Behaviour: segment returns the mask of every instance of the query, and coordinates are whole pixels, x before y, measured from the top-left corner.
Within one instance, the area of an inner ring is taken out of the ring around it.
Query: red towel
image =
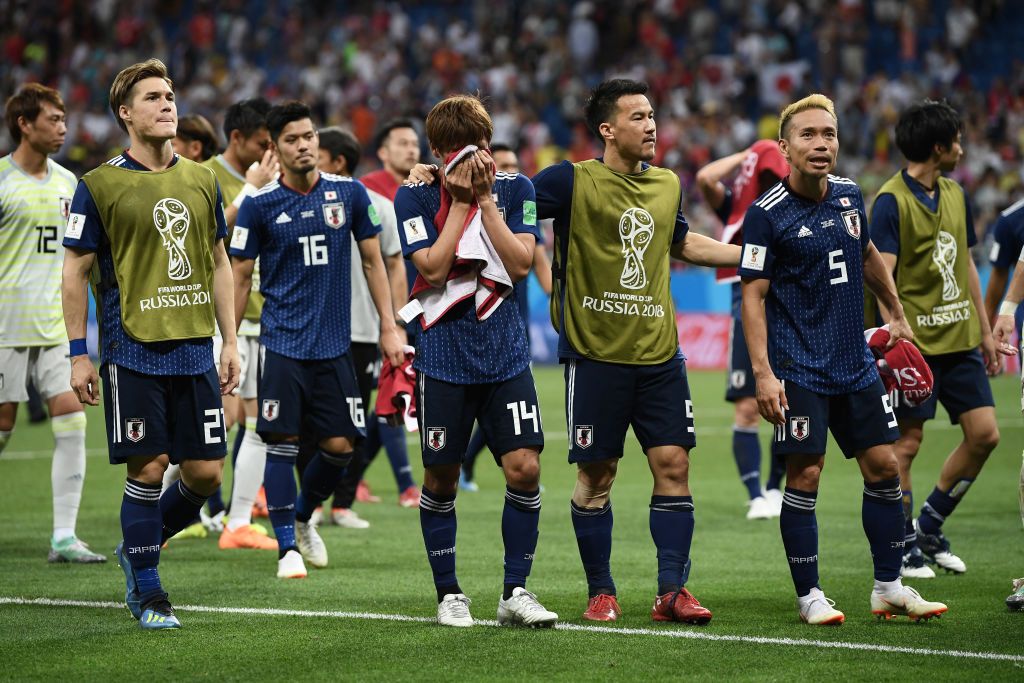
[[[891,336],[887,325],[865,331],[865,337],[869,348],[876,359],[876,363],[887,392],[899,389],[906,403],[913,406],[920,405],[929,399],[933,391],[934,377],[927,363],[915,345],[908,340],[900,339],[891,349],[885,350]]]
[[[415,387],[416,383],[416,372],[412,366],[415,352],[412,346],[404,346],[405,359],[401,366],[395,367],[384,357],[380,373],[375,408],[378,417],[382,418],[391,426],[405,425],[408,431],[414,432],[418,429],[416,420],[417,412]]]

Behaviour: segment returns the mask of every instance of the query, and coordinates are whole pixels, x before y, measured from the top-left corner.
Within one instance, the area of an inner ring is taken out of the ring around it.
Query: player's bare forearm
[[[62,282],[61,287],[62,303],[65,325],[69,339],[80,339],[86,336],[88,309],[88,301],[87,286],[89,274],[95,262],[95,254],[91,252],[80,251],[70,247],[65,249],[62,271]]]
[[[404,260],[400,252],[393,255],[384,257],[384,260],[391,292],[392,304],[396,313],[407,303],[408,297],[408,286],[405,267]]]
[[[895,327],[895,338],[891,338],[891,344],[895,344],[899,338],[913,339],[913,334],[905,319],[903,307],[899,299],[895,283],[891,274],[891,269],[886,260],[873,243],[869,243],[864,258],[863,274],[865,283],[869,289],[877,298],[884,318],[890,325],[890,332]]]
[[[980,278],[976,267],[972,258],[968,258],[968,279],[970,295],[975,305],[977,311],[981,312],[985,310],[980,284]],[[979,315],[979,322],[983,336],[991,335],[992,330],[989,317],[986,315]]]
[[[711,267],[734,267],[739,265],[741,256],[741,249],[740,245],[725,244],[706,236],[690,231],[686,235],[683,241],[672,246],[671,255],[675,258],[696,265]]]
[[[1006,291],[1009,278],[1009,274],[1008,269],[993,266],[990,272],[989,279],[984,298],[984,306],[985,314],[991,325],[994,327],[998,313],[998,307],[1003,295]]]
[[[538,243],[535,247],[535,252],[533,264],[533,270],[542,289],[546,294],[550,296],[552,289],[552,276],[551,263],[548,257],[544,245]]]
[[[243,318],[250,294],[252,283],[252,274],[254,269],[255,261],[251,259],[243,259],[232,257],[231,262],[233,281],[234,320],[236,332]]]
[[[380,250],[379,239],[375,236],[368,239],[360,240],[358,244],[364,273],[370,293],[380,319],[380,344],[383,354],[396,366],[401,364],[404,358],[402,347],[404,343],[404,333],[396,325],[389,283]]]
[[[782,383],[776,378],[770,364],[767,351],[767,325],[764,303],[771,282],[764,279],[749,279],[743,278],[742,285],[741,315],[744,333],[755,379],[757,401],[759,413],[767,420],[773,424],[779,425],[784,423],[788,403]]]
[[[716,211],[722,204],[725,198],[726,189],[721,180],[734,172],[742,163],[748,151],[744,150],[711,162],[699,170],[696,176],[696,181],[705,201]]]
[[[495,202],[491,198],[479,202],[482,223],[491,242],[511,279],[515,282],[520,281],[528,275],[533,263],[534,251],[536,240],[532,235],[521,233],[512,233],[498,210]]]
[[[237,328],[235,320],[233,275],[231,263],[226,252],[223,239],[217,241],[214,250],[214,297],[215,313],[219,330],[225,345],[237,346],[236,333]]]

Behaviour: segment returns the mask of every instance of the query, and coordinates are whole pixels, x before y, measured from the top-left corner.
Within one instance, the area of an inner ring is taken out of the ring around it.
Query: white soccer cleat
[[[950,543],[941,531],[935,534],[927,534],[921,531],[918,521],[916,518],[914,524],[918,539],[918,546],[921,550],[926,561],[930,562],[942,569],[957,574],[966,573],[966,566],[963,560],[950,551]]]
[[[469,607],[471,600],[465,595],[460,593],[458,594],[446,594],[443,599],[438,605],[437,610],[437,621],[439,625],[458,627],[469,627],[473,626],[473,620],[469,611]]]
[[[914,546],[911,551],[903,556],[900,574],[901,578],[909,578],[930,579],[935,577],[935,572],[926,564],[920,549]]]
[[[749,508],[746,514],[746,520],[770,519],[773,515],[773,504],[763,495],[755,498],[749,501]]]
[[[352,509],[336,508],[331,511],[331,518],[334,524],[340,527],[352,529],[365,529],[370,527],[370,523],[366,520],[362,518]]]
[[[296,544],[303,558],[316,568],[325,568],[328,563],[328,555],[326,547],[315,526],[308,522],[295,521],[295,532]]]
[[[763,492],[764,499],[765,497],[771,505],[771,517],[779,517],[781,514],[783,499],[783,494],[781,490],[777,489],[769,489]]]
[[[294,550],[289,550],[285,554],[278,562],[277,578],[286,579],[295,579],[304,578],[308,575],[301,555]]]
[[[548,610],[541,605],[534,594],[521,587],[516,587],[511,597],[507,600],[499,598],[497,610],[497,620],[499,625],[506,625],[523,626],[539,628],[549,628],[555,625],[558,618],[557,614]]]
[[[819,588],[812,588],[808,595],[797,599],[800,617],[803,622],[812,625],[842,625],[845,620],[845,615],[840,611],[834,608],[835,602],[826,597]]]
[[[947,611],[947,607],[944,603],[927,601],[913,588],[901,584],[898,588],[886,592],[872,591],[871,598],[871,612],[879,618],[891,619],[896,616],[905,615],[914,621],[925,620],[940,616]]]
[[[309,524],[312,526],[319,527],[323,522],[323,507],[317,507],[313,512],[310,517]]]

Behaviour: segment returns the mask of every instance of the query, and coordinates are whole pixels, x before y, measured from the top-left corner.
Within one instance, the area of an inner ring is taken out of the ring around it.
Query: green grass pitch
[[[0,463],[0,649],[4,657],[0,679],[86,679],[156,675],[168,680],[604,680],[705,679],[732,680],[1021,680],[1024,675],[1024,614],[1009,613],[1003,603],[1013,577],[1024,576],[1024,540],[1016,499],[1024,434],[1017,378],[994,379],[1002,441],[966,500],[945,528],[955,550],[968,564],[967,574],[912,582],[926,597],[948,602],[949,614],[925,624],[877,621],[870,615],[871,563],[860,520],[862,483],[856,466],[829,447],[818,508],[822,586],[848,618],[840,628],[815,628],[800,624],[776,521],[745,521],[745,497],[731,455],[731,407],[722,400],[724,378],[721,372],[691,372],[698,440],[690,470],[697,520],[689,587],[715,615],[707,628],[655,624],[648,618],[655,587],[656,560],[648,529],[649,471],[631,435],[613,495],[615,518],[613,568],[624,616],[605,630],[580,621],[587,594],[567,508],[575,473],[567,463],[561,372],[544,366],[535,371],[549,441],[542,457],[545,490],[539,547],[530,586],[562,619],[557,631],[531,631],[479,625],[471,629],[445,629],[430,623],[436,609],[416,511],[400,508],[387,461],[381,454],[367,476],[384,503],[357,507],[373,526],[364,532],[322,526],[331,564],[300,581],[278,581],[271,551],[218,551],[216,538],[172,542],[162,557],[161,574],[184,626],[179,632],[142,633],[123,607],[123,577],[115,562],[94,566],[48,565],[45,560],[50,529],[49,427],[28,424],[25,413]],[[478,467],[479,494],[459,494],[458,574],[478,620],[493,620],[501,579],[500,517],[503,482],[485,454]],[[89,410],[88,469],[78,532],[93,548],[109,554],[119,538],[119,509],[125,469],[107,465],[101,411]],[[961,436],[943,417],[928,424],[915,471],[918,501],[928,495],[942,461]],[[409,448],[418,482],[421,474],[414,436]],[[770,430],[762,427],[762,447],[767,449]],[[55,604],[24,604],[41,597]]]

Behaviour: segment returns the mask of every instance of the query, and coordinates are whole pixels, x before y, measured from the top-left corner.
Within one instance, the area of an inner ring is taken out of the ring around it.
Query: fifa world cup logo
[[[957,244],[954,237],[950,233],[940,230],[936,239],[932,257],[933,262],[937,265],[943,280],[942,299],[947,302],[960,298],[961,291],[955,279],[954,266],[957,256]]]
[[[164,247],[168,252],[168,276],[173,280],[179,281],[189,278],[192,273],[192,268],[185,247],[185,240],[190,224],[190,217],[187,207],[179,200],[172,198],[164,198],[155,205],[153,212],[154,223],[162,238]]]
[[[632,207],[624,212],[620,218],[619,225],[619,234],[622,244],[622,253],[624,257],[624,265],[620,279],[620,285],[628,289],[636,290],[645,288],[648,282],[643,262],[644,255],[653,237],[654,229],[654,221],[649,212],[642,208]]]

